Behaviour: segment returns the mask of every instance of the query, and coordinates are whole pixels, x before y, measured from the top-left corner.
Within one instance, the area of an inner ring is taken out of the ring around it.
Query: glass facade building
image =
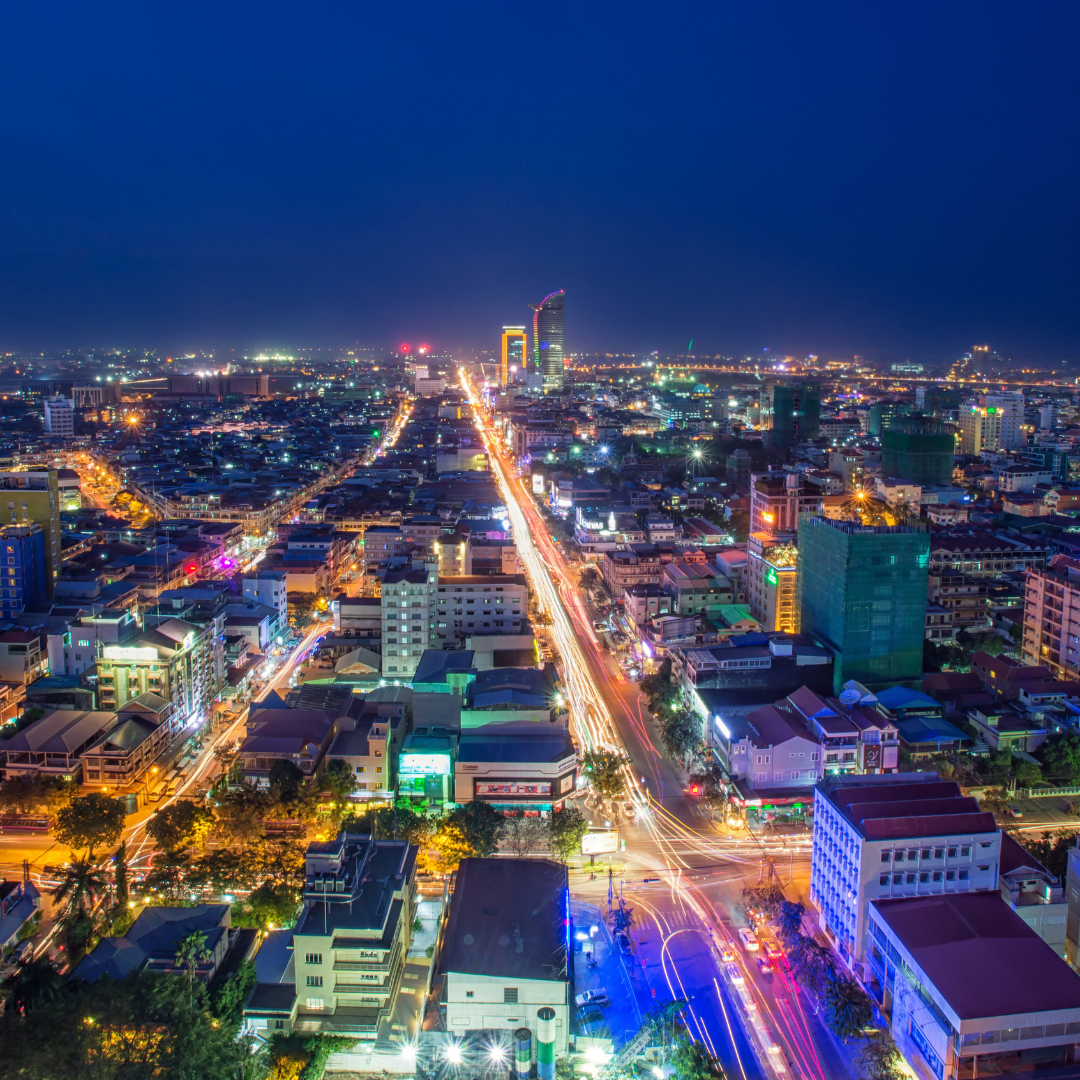
[[[818,438],[820,431],[820,382],[804,382],[799,384],[767,383],[761,399],[761,427],[769,432],[768,439],[769,445],[776,447],[789,447],[798,443]]]
[[[537,370],[543,377],[543,385],[545,390],[562,388],[564,379],[564,311],[565,291],[559,290],[547,296],[539,305],[533,306],[534,316],[534,362]]]
[[[47,584],[45,534],[40,524],[0,526],[0,552],[3,560],[0,570],[0,613],[4,619],[9,619],[22,612],[27,604],[37,604],[45,601]]]
[[[952,484],[952,476],[955,438],[951,431],[934,422],[913,419],[895,422],[881,434],[881,475],[885,478],[896,478],[925,486],[946,486]]]
[[[929,553],[929,533],[911,526],[869,526],[808,515],[800,520],[798,536],[798,584],[802,632],[815,635],[835,654],[834,685],[836,693],[852,678],[872,689],[902,683],[918,686],[921,682]]]

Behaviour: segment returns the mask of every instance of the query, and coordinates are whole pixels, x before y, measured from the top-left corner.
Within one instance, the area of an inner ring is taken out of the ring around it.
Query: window
[[[932,880],[935,882],[940,882],[943,880],[943,876],[942,871],[934,871],[933,873]]]
[[[921,851],[921,858],[927,859],[931,857],[931,848],[922,848]]]
[[[466,991],[465,996],[468,1000],[474,997],[474,992],[472,991]]]
[[[905,857],[905,851],[896,851],[894,857],[894,861],[899,862],[904,861]]]
[[[323,976],[319,975],[308,975],[306,978],[306,986],[310,988],[321,988],[323,985]]]
[[[958,848],[956,846],[948,847],[948,855],[951,859],[957,857],[958,852]]]
[[[879,877],[879,886],[888,886],[890,878],[889,874],[880,874]]]
[[[969,871],[966,869],[962,869],[958,871],[959,876],[959,880],[969,880]]]
[[[944,857],[945,849],[943,848],[934,848],[934,859],[941,859]]]
[[[979,871],[988,871],[991,867],[987,864],[985,865],[979,865],[978,868]]]
[[[812,761],[816,761],[820,758],[818,752],[812,752],[811,755],[811,759]]]
[[[282,1030],[284,1027],[284,1020],[275,1020],[274,1024],[275,1030]]]
[[[305,963],[311,965],[321,965],[323,961],[322,953],[305,953]]]
[[[906,873],[906,884],[915,884],[916,880],[916,873]]]
[[[921,872],[919,875],[919,883],[929,883],[930,880],[930,876],[929,872]]]
[[[908,849],[907,856],[909,861],[918,861],[918,849]]]
[[[78,639],[78,647],[89,647],[90,643],[89,639]]]
[[[774,781],[782,781],[784,777],[783,772],[774,772]]]
[[[891,861],[891,853],[888,851],[882,851],[880,861],[883,863],[887,863]]]
[[[321,998],[316,998],[308,997],[306,1000],[306,1006],[307,1010],[312,1011],[324,1010],[326,1006],[324,1000]]]
[[[960,850],[961,857],[970,857],[971,851],[970,845],[963,845]]]
[[[948,870],[946,873],[946,881],[956,881],[956,870]]]
[[[504,1003],[511,1004],[518,1004],[518,988],[504,987]]]
[[[898,885],[902,884],[903,880],[903,874],[893,874],[893,884]]]

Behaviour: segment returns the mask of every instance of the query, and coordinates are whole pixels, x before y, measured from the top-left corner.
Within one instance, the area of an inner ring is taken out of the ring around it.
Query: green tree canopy
[[[580,852],[583,838],[588,831],[588,823],[580,811],[574,807],[565,807],[553,812],[547,822],[549,835],[549,848],[554,855],[565,863],[572,856]]]
[[[456,807],[442,820],[459,828],[463,837],[472,850],[473,855],[487,857],[495,853],[504,828],[504,820],[501,814],[489,804],[481,801],[474,800]]]
[[[204,839],[215,823],[214,814],[206,807],[189,800],[178,800],[153,814],[147,822],[146,831],[162,851],[172,851],[187,848]]]
[[[358,783],[352,768],[348,763],[342,760],[333,760],[327,766],[321,780],[321,790],[330,793],[334,800],[339,801],[345,799],[355,791]]]
[[[1066,731],[1049,737],[1040,750],[1046,773],[1051,777],[1070,780],[1076,780],[1080,775],[1080,732]]]
[[[622,771],[624,767],[630,765],[630,759],[624,754],[608,750],[585,750],[581,765],[583,771],[599,794],[605,798],[617,798],[625,792],[625,781]]]
[[[121,835],[125,818],[124,806],[120,801],[101,793],[93,793],[76,797],[57,811],[54,835],[58,843],[77,849],[86,849],[91,856],[95,847],[117,843]]]
[[[293,926],[299,903],[299,892],[294,888],[270,882],[264,882],[248,896],[247,900],[233,906],[232,922],[234,926],[253,927],[264,930]]]

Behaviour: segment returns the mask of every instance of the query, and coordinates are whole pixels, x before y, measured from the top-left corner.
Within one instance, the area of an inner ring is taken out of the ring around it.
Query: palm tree
[[[73,858],[66,870],[64,879],[51,892],[52,897],[59,903],[68,901],[68,911],[86,912],[88,904],[91,910],[106,893],[106,880],[88,858]]]
[[[206,944],[206,934],[200,931],[192,931],[178,942],[175,957],[175,963],[177,967],[186,967],[189,975],[189,993],[199,964],[209,960],[212,955]]]
[[[30,1011],[55,999],[62,985],[62,978],[54,965],[45,955],[23,963],[9,981],[12,988],[12,1004],[16,1011],[25,1016]]]
[[[780,938],[789,949],[794,945],[800,935],[805,908],[801,903],[794,903],[785,900],[780,903],[778,912],[775,917],[775,921]]]
[[[625,931],[630,929],[635,923],[635,917],[633,913],[633,909],[624,907],[621,905],[612,912],[612,927],[615,932]]]

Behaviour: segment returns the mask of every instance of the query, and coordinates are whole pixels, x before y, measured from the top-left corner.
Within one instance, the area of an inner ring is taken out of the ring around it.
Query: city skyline
[[[977,341],[992,341],[1003,355],[1039,362],[1076,358],[1080,343],[1073,250],[1079,237],[1069,187],[1077,150],[1064,138],[1076,114],[1066,45],[1078,30],[1076,10],[1051,5],[1022,18],[1006,5],[990,4],[971,17],[958,9],[928,14],[785,9],[780,16],[695,7],[659,22],[631,4],[614,23],[599,11],[580,11],[556,41],[536,34],[532,12],[478,10],[460,19],[424,6],[407,23],[394,11],[313,14],[300,26],[271,7],[257,23],[226,12],[210,26],[197,12],[51,20],[30,9],[14,14],[11,33],[24,44],[0,78],[9,102],[2,131],[10,167],[0,181],[6,212],[0,226],[0,350],[155,342],[191,349],[431,339],[447,349],[484,347],[494,328],[523,319],[525,303],[561,286],[574,298],[568,352],[610,351],[720,354],[787,353],[947,359]],[[561,74],[552,84],[516,79],[493,93],[487,58],[505,42],[519,43],[526,66],[543,63]]]

